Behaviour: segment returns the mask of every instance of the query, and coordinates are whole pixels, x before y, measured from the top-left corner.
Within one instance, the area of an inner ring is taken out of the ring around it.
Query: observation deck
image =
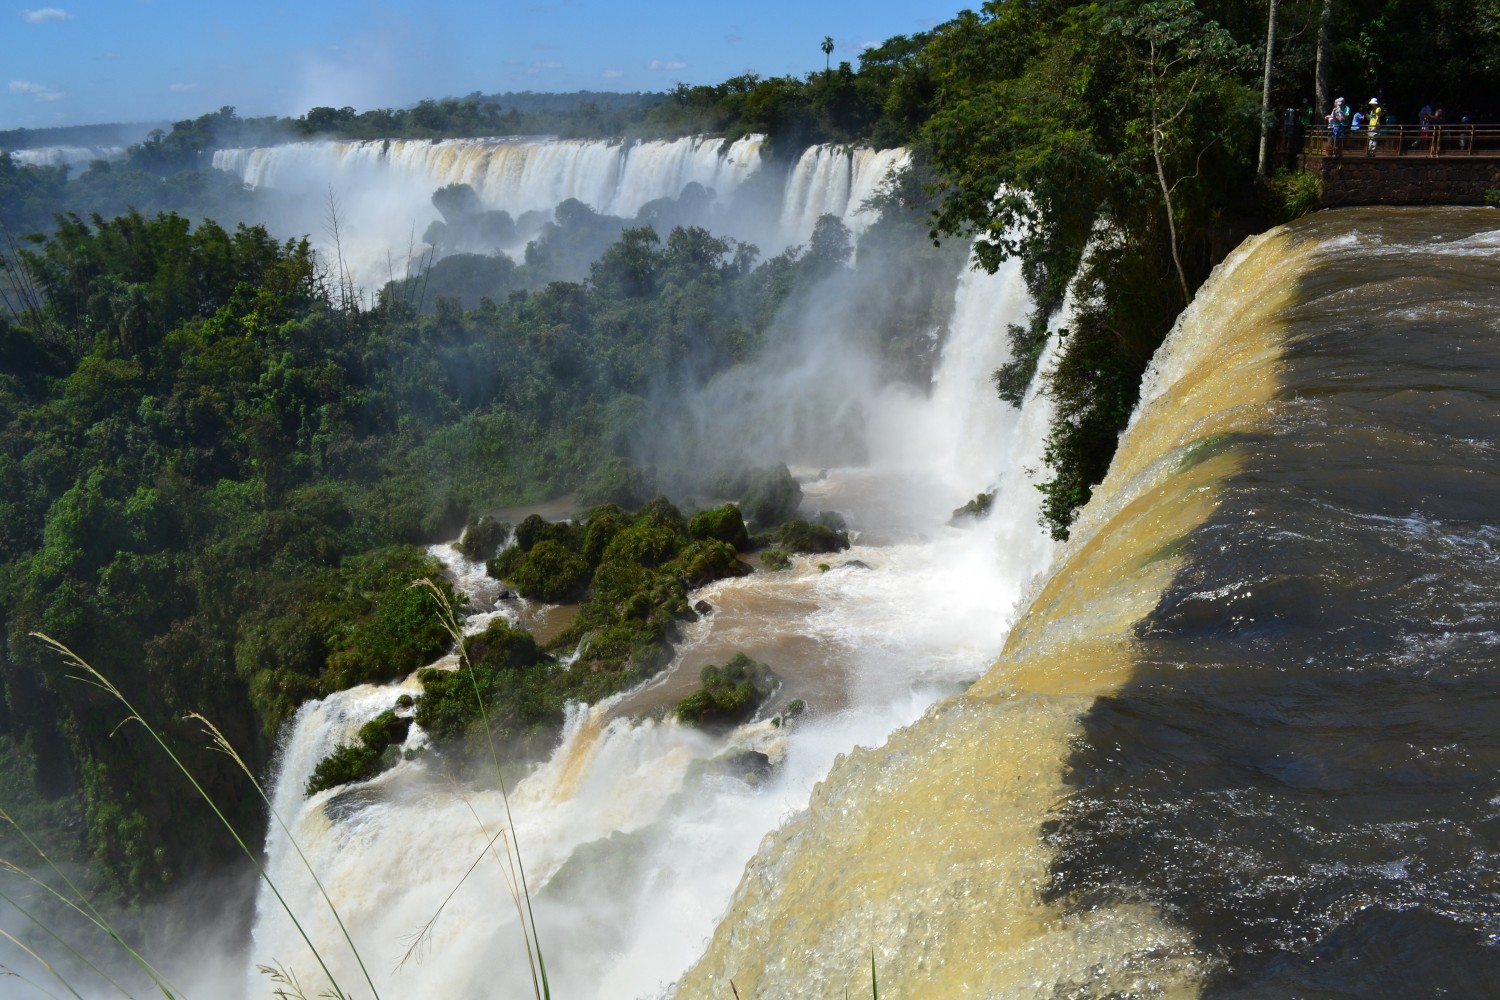
[[[1347,131],[1335,142],[1326,126],[1307,130],[1304,135],[1283,136],[1289,162],[1297,169],[1319,178],[1323,187],[1322,203],[1327,207],[1372,204],[1409,205],[1437,204],[1484,205],[1487,190],[1500,189],[1500,124],[1460,123],[1429,127],[1414,125],[1382,125],[1374,130]]]

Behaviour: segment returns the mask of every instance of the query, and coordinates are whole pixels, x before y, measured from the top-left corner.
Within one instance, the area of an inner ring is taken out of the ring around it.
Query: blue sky
[[[764,0],[751,4],[659,0],[636,3],[600,0],[509,0],[487,3],[458,0],[303,0],[299,3],[180,0],[62,0],[55,6],[36,5],[0,11],[0,128],[182,119],[232,104],[244,116],[301,114],[311,106],[402,107],[424,97],[460,96],[476,91],[664,90],[679,82],[712,83],[751,69],[767,77],[822,68],[821,42],[825,34],[835,39],[834,60],[855,60],[860,49],[897,34],[912,34],[948,19],[967,5],[957,0]]]

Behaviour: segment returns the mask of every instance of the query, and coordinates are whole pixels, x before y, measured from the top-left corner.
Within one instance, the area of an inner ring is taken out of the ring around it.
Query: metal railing
[[[1305,130],[1296,147],[1301,154],[1311,156],[1362,156],[1379,158],[1473,156],[1500,159],[1500,124],[1448,123],[1436,126],[1382,124],[1374,129],[1343,130],[1336,139],[1326,125]],[[1298,136],[1288,137],[1292,144],[1298,143]]]

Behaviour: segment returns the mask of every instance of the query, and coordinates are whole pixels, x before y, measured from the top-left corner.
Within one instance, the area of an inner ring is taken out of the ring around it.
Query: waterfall
[[[437,188],[452,184],[470,184],[487,208],[506,210],[516,217],[531,211],[546,211],[572,197],[605,214],[632,218],[648,201],[678,196],[686,185],[697,182],[727,200],[759,167],[760,136],[750,136],[731,143],[703,136],[656,142],[585,141],[520,139],[396,140],[305,142],[269,147],[215,151],[212,166],[239,176],[250,186],[288,190],[380,184],[393,191],[410,191],[413,201],[402,209],[420,208]]]
[[[17,165],[46,167],[65,166],[72,168],[86,167],[96,160],[116,160],[124,156],[125,146],[49,146],[28,149],[10,150],[10,156]]]
[[[677,198],[694,183],[713,195],[698,222],[716,233],[754,242],[767,257],[808,239],[819,216],[833,213],[857,235],[878,217],[864,205],[910,159],[907,151],[824,145],[809,148],[783,178],[763,179],[762,137],[752,135],[733,141],[699,136],[667,141],[564,140],[525,138],[444,140],[321,141],[216,151],[212,166],[242,179],[248,186],[274,191],[296,203],[287,225],[304,233],[307,218],[327,217],[333,208],[339,215],[346,266],[353,269],[356,283],[367,290],[405,271],[408,260],[420,256],[422,234],[441,217],[430,201],[434,190],[450,184],[470,184],[485,209],[506,211],[518,221],[537,212],[547,217],[564,200],[576,199],[599,213],[632,220],[652,201]],[[518,246],[491,248],[518,256],[538,224],[521,227]],[[328,251],[326,233],[314,233],[314,243]]]
[[[679,981],[677,996],[800,996],[865,995],[875,962],[881,996],[1127,996],[1486,995],[1500,973],[1491,871],[1496,848],[1497,616],[1500,480],[1493,378],[1500,365],[1500,230],[1484,210],[1364,210],[1322,213],[1249,241],[1214,272],[1158,353],[1112,467],[984,677],[878,747],[840,759],[801,811],[762,843],[701,961]]]
[[[817,219],[827,213],[840,219],[856,236],[878,218],[878,213],[865,209],[866,202],[877,194],[885,181],[910,162],[909,152],[899,148],[878,151],[869,149],[824,144],[810,147],[799,157],[787,180],[782,200],[781,227],[789,242],[805,242],[811,235]]]
[[[1052,552],[1036,523],[1037,495],[1023,470],[1038,465],[1048,401],[1034,396],[1019,413],[996,399],[987,373],[1007,358],[1006,323],[1020,321],[1030,306],[1015,263],[992,276],[965,267],[955,292],[954,315],[930,394],[893,386],[871,390],[865,406],[868,463],[825,469],[798,467],[808,510],[837,509],[848,516],[856,544],[837,556],[796,557],[792,570],[718,581],[692,595],[709,602],[714,613],[687,625],[672,667],[640,689],[570,713],[558,748],[510,791],[515,832],[485,852],[507,813],[498,793],[446,778],[440,755],[417,755],[369,782],[302,798],[315,759],[415,684],[357,688],[303,706],[285,737],[273,792],[279,810],[330,893],[383,994],[509,998],[529,991],[523,938],[509,886],[510,845],[524,861],[552,988],[566,997],[660,996],[698,956],[762,837],[806,806],[831,767],[856,747],[872,747],[980,674],[999,652],[1022,595]],[[785,727],[761,718],[720,738],[656,716],[692,686],[703,663],[722,663],[737,650],[771,664],[782,678],[781,697],[805,699],[809,713]],[[363,977],[288,839],[273,829],[268,846],[270,873],[346,989],[364,993]],[[257,910],[252,965],[280,962],[309,990],[321,988],[318,969],[291,924],[264,892]],[[966,526],[949,525],[950,512],[983,488],[1010,498],[1005,512]],[[462,588],[479,587],[484,573],[449,549],[436,547]],[[748,751],[772,766],[746,779],[732,761]],[[265,977],[250,973],[248,996],[268,994]],[[779,359],[789,367],[822,363],[816,355]],[[845,372],[824,368],[824,383]]]

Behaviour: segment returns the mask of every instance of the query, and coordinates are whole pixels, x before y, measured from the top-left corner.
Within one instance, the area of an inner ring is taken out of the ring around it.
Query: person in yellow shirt
[[[1366,117],[1366,127],[1368,131],[1367,156],[1373,157],[1377,151],[1379,138],[1378,129],[1382,122],[1383,112],[1377,97],[1372,97],[1368,104],[1368,111]]]

